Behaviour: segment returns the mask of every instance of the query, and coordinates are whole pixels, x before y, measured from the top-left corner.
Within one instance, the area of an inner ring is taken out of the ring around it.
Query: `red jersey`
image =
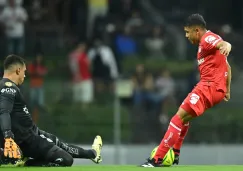
[[[208,82],[214,82],[215,85],[217,90],[222,90],[226,93],[226,83],[228,71],[227,68],[227,57],[221,54],[219,50],[216,47],[217,43],[218,43],[223,40],[222,39],[221,37],[214,33],[210,31],[207,31],[202,37],[199,44],[197,56],[198,63],[198,67],[200,74],[200,80],[199,84],[208,84]]]
[[[91,79],[90,69],[89,65],[89,61],[87,56],[86,53],[73,52],[70,56],[70,65],[73,76],[73,78],[74,82],[78,82]]]
[[[36,65],[32,63],[29,65],[28,66],[28,71],[30,75],[30,86],[33,87],[41,87],[43,84],[44,80],[44,76],[47,72],[47,70],[45,66],[41,65]]]
[[[91,78],[89,61],[87,56],[86,53],[83,53],[79,55],[78,60],[79,65],[79,69],[81,76],[82,80],[89,80]]]

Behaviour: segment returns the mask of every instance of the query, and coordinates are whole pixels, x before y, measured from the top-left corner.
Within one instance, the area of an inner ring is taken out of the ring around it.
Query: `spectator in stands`
[[[7,3],[7,0],[0,0],[0,14],[1,14]]]
[[[155,91],[156,89],[155,95],[153,98],[154,102],[160,105],[161,111],[160,120],[162,124],[166,124],[164,123],[167,122],[168,117],[169,107],[173,105],[176,105],[174,94],[175,92],[175,83],[173,78],[172,78],[170,73],[169,70],[165,69],[163,69],[158,77],[155,82]]]
[[[47,73],[47,69],[45,66],[43,59],[43,55],[38,53],[35,59],[35,60],[28,65],[28,69],[30,81],[30,107],[32,111],[33,117],[33,119],[35,122],[36,123],[38,119],[38,115],[39,111],[44,112],[46,112],[44,98],[44,78]]]
[[[7,4],[7,0],[0,0],[0,18],[2,15],[2,13],[4,9]],[[4,38],[5,27],[3,22],[0,22],[0,37],[3,38]]]
[[[154,27],[152,31],[152,35],[145,40],[145,46],[147,49],[149,53],[149,55],[150,57],[165,58],[165,56],[163,50],[165,42],[165,40],[163,38],[162,32],[160,27],[158,26],[156,27]]]
[[[41,0],[33,0],[31,6],[31,10],[30,8],[31,12],[31,15],[30,15],[33,22],[38,22],[42,20],[44,15],[47,13],[47,10],[44,9],[42,5]]]
[[[138,64],[136,67],[135,73],[133,74],[132,79],[134,87],[134,92],[133,101],[135,106],[139,105],[143,105],[147,98],[147,94],[152,90],[154,86],[153,81],[154,83],[152,74],[148,73],[145,69],[143,64]]]
[[[8,4],[4,9],[1,16],[0,17],[1,21],[5,26],[5,32],[7,39],[7,49],[9,54],[12,53],[14,53],[19,55],[23,55],[25,46],[24,45],[25,41],[24,40],[24,23],[27,21],[28,17],[28,16],[24,8],[19,4],[14,1],[16,0],[8,0]]]
[[[88,39],[91,39],[93,35],[93,29],[94,23],[97,17],[105,17],[108,11],[108,0],[88,0],[88,16],[87,31],[87,35]]]
[[[121,5],[122,9],[121,7],[122,13],[122,15],[126,17],[123,17],[126,19],[131,14],[133,2],[135,1],[132,0],[121,0]]]
[[[23,4],[23,0],[14,0],[16,4],[16,6],[22,6]]]
[[[124,27],[134,28],[142,26],[144,22],[139,12],[135,10],[136,11],[133,11],[131,18],[128,19],[126,23],[126,26]]]
[[[86,44],[84,43],[80,43],[71,54],[69,57],[69,64],[70,68],[73,78],[73,100],[77,103],[81,103],[82,107],[85,107],[93,101],[93,84],[91,75],[90,70],[90,62],[86,53]]]
[[[132,36],[131,29],[130,27],[125,27],[124,32],[123,34],[118,34],[116,38],[116,48],[119,55],[121,59],[120,60],[125,57],[132,56],[136,55],[137,53],[137,44],[135,40]]]
[[[175,90],[174,80],[171,78],[169,70],[164,69],[156,80],[152,74],[146,72],[141,65],[138,65],[137,68],[135,83],[136,87],[134,95],[135,112],[140,117],[145,119],[138,121],[143,123],[143,120],[146,120],[147,128],[142,132],[143,136],[147,136],[150,141],[157,141],[161,138],[161,134],[155,133],[157,129],[165,131],[168,123],[168,117],[169,107],[175,104],[174,92]],[[139,126],[141,130],[142,125]]]
[[[156,123],[154,120],[158,120],[159,119],[154,117],[153,112],[149,106],[147,96],[152,92],[154,85],[154,79],[152,74],[146,70],[144,65],[142,64],[137,64],[135,71],[135,72],[132,77],[133,87],[134,87],[133,98],[133,110],[130,117],[132,125],[131,124],[132,130],[132,141],[135,143],[144,143],[148,142],[153,141],[152,136],[153,132],[151,131],[151,127],[152,129]],[[144,125],[145,120],[146,121],[146,125]]]
[[[93,71],[92,70],[95,83],[95,88],[97,92],[101,92],[107,89],[112,90],[113,85],[114,81],[119,77],[118,69],[115,57],[113,52],[111,48],[103,43],[102,41],[97,39],[94,43],[94,46],[89,50],[88,55],[90,60],[91,60]]]

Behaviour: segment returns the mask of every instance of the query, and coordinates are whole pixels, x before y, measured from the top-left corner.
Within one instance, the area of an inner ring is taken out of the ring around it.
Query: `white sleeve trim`
[[[215,46],[218,42],[222,40],[221,38],[217,40],[211,45]]]

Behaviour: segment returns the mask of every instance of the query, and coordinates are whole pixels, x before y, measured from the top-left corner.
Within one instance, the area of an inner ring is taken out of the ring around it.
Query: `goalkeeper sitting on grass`
[[[18,86],[23,83],[25,76],[26,66],[23,58],[15,55],[9,55],[4,62],[4,74],[3,78],[0,82],[0,124],[2,135],[0,132],[0,149],[0,161],[6,161],[6,159],[13,159],[16,161],[26,158],[30,158],[24,164],[24,166],[72,166],[73,162],[73,158],[79,158],[90,159],[97,164],[101,162],[102,160],[101,156],[102,140],[100,136],[96,136],[91,149],[87,150],[74,145],[70,145],[59,140],[59,138],[51,134],[41,130],[34,124],[23,97]]]

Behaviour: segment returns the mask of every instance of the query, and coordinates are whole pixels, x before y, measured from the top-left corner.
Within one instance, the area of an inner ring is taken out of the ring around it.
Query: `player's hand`
[[[231,50],[231,45],[229,44],[225,44],[219,48],[221,54],[226,55],[224,56],[228,56]]]
[[[5,138],[4,152],[4,156],[10,158],[21,159],[22,155],[22,153],[20,149],[17,144],[16,144],[12,138]]]
[[[225,94],[224,101],[228,102],[230,99],[230,92],[228,92]]]

